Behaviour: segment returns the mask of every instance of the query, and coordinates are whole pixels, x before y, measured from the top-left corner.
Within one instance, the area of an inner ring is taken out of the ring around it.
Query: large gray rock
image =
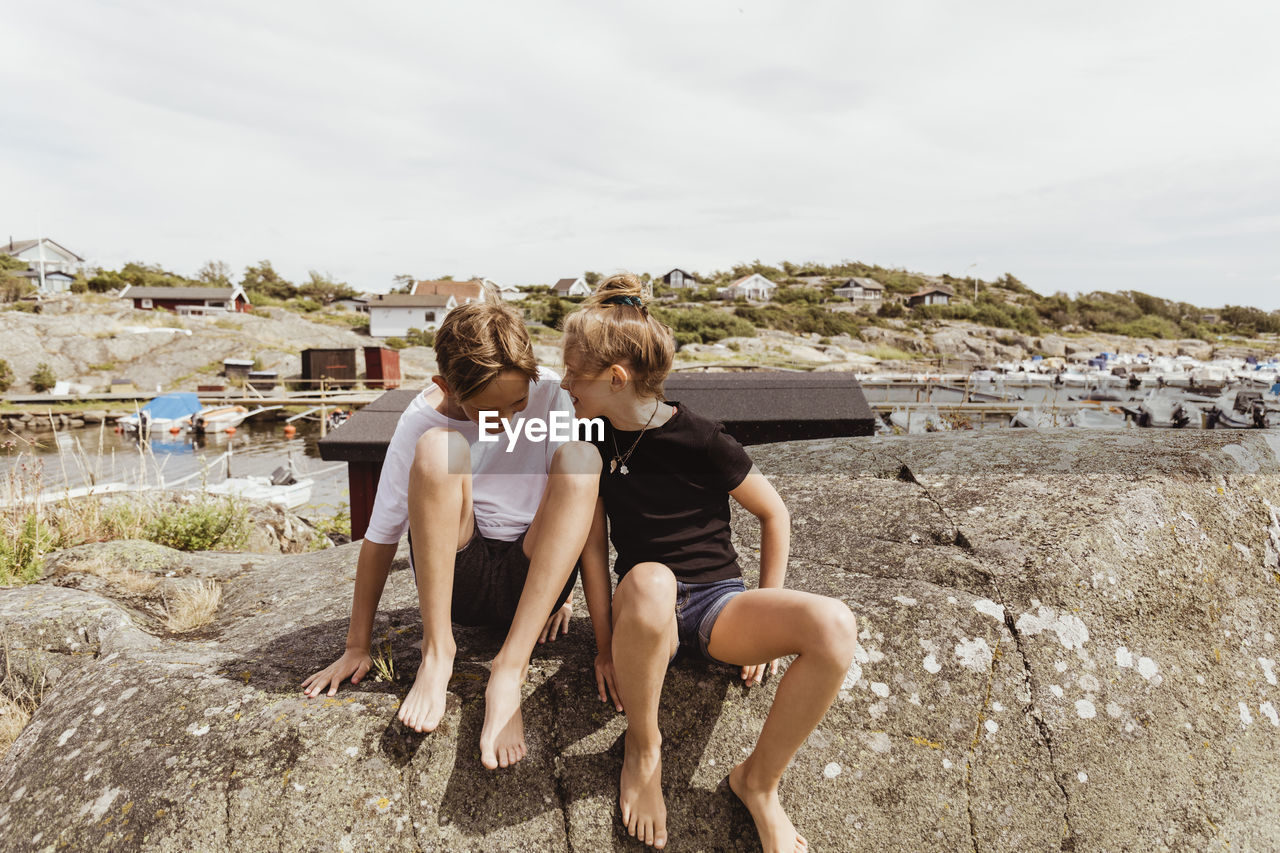
[[[1280,626],[1280,441],[1259,434],[1143,432],[1107,435],[1022,431],[799,443],[752,448],[752,455],[780,489],[794,517],[790,586],[840,597],[860,616],[864,653],[820,727],[801,750],[783,783],[784,802],[815,850],[1139,850],[1274,849],[1280,833],[1280,691],[1275,684]],[[391,576],[375,635],[389,640],[400,681],[346,688],[333,699],[306,700],[297,682],[335,656],[344,641],[355,553],[354,546],[298,556],[175,555],[132,567],[222,583],[225,597],[214,624],[179,637],[106,585],[76,583],[74,571],[34,586],[0,592],[10,677],[46,676],[44,702],[0,766],[0,845],[5,849],[290,850],[629,849],[615,816],[623,718],[601,707],[594,692],[589,624],[577,618],[568,639],[537,649],[525,694],[530,756],[513,770],[489,773],[477,762],[485,668],[501,637],[459,628],[460,653],[449,712],[439,732],[421,737],[393,719],[415,663],[419,626],[411,580],[401,561]],[[753,742],[772,699],[773,685],[744,692],[728,670],[681,660],[669,674],[662,709],[672,850],[752,849],[751,821],[721,782]],[[758,529],[738,512],[735,523],[745,564],[754,565]]]

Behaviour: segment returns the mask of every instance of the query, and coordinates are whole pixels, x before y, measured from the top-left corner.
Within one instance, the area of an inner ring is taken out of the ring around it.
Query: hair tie
[[[602,301],[603,304],[630,305],[636,307],[643,308],[644,304],[640,298],[628,295],[615,295],[609,297]]]

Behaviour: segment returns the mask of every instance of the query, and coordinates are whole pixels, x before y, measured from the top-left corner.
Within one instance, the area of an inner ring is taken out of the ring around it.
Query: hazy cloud
[[[0,162],[7,235],[34,236],[37,228],[101,265],[146,259],[189,274],[210,257],[241,267],[266,257],[293,279],[320,268],[365,289],[386,289],[393,274],[485,274],[502,281],[544,282],[585,269],[723,268],[742,260],[861,260],[937,273],[1016,274],[1041,292],[1132,288],[1208,305],[1232,302],[1280,308],[1280,112],[1272,108],[1280,63],[1270,41],[1280,22],[1280,7],[1261,2],[1214,6],[1188,3],[1062,4],[922,2],[861,9],[849,3],[726,2],[405,4],[71,2],[12,8],[0,64],[6,92]]]

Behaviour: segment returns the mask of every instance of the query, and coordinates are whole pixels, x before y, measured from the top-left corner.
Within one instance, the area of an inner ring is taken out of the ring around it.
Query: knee
[[[470,472],[470,450],[465,438],[455,430],[438,427],[429,430],[420,437],[416,443],[413,464],[413,474],[417,479],[436,480],[451,474]]]
[[[618,587],[615,598],[618,610],[617,615],[619,621],[626,620],[640,627],[656,631],[666,628],[674,617],[676,582],[673,573],[664,565],[656,563],[640,563],[627,572]]]
[[[592,485],[596,484],[602,466],[600,453],[594,445],[581,441],[571,441],[559,447],[554,453],[549,473],[556,474],[583,475],[584,480],[589,479]]]
[[[858,647],[858,627],[856,618],[847,605],[837,599],[827,598],[815,607],[814,620],[815,631],[812,652],[828,659],[832,664],[846,670],[852,662]]]

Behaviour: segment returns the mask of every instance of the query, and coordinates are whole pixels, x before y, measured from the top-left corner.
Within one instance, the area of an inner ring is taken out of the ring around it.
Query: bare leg
[[[512,624],[504,644],[493,662],[486,692],[485,718],[480,738],[481,760],[486,768],[508,767],[522,759],[526,753],[520,705],[520,691],[533,649],[581,553],[593,520],[600,467],[599,451],[586,442],[572,442],[559,448],[553,458],[546,489],[524,541],[525,554],[530,558],[529,571]]]
[[[456,551],[470,539],[473,529],[469,446],[457,431],[438,428],[430,430],[419,439],[410,476],[408,503],[419,604],[423,625],[422,659],[415,681],[397,716],[407,726],[421,732],[435,730],[445,712],[447,688],[456,652],[451,623],[451,598]],[[458,519],[457,525],[441,524],[441,519]]]
[[[775,699],[752,754],[729,773],[729,785],[753,816],[765,853],[790,853],[807,849],[807,843],[796,831],[779,801],[778,788],[783,773],[805,739],[821,720],[837,693],[857,648],[857,622],[847,606],[837,600],[787,589],[760,589],[741,594],[728,602],[714,626],[708,648],[713,656],[733,665],[754,665],[792,654],[797,655],[778,684]]]
[[[618,687],[628,718],[623,767],[620,782],[620,805],[623,821],[630,835],[647,844],[663,849],[667,841],[666,810],[662,792],[661,735],[658,724],[658,706],[667,665],[678,644],[675,604],[677,587],[674,575],[667,567],[656,563],[641,563],[632,568],[619,582],[613,598],[613,629],[612,652]]]

